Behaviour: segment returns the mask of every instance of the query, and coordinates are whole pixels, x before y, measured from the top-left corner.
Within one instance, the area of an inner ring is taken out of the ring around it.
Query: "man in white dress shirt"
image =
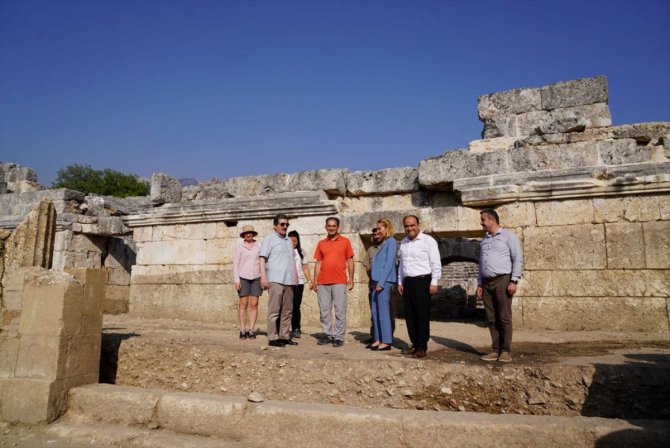
[[[437,242],[432,237],[421,232],[419,225],[419,217],[412,215],[408,215],[402,220],[406,235],[400,245],[400,260],[398,274],[398,291],[403,296],[404,310],[409,336],[412,346],[402,353],[418,358],[426,357],[427,345],[430,336],[430,313],[431,295],[436,293],[442,267]]]

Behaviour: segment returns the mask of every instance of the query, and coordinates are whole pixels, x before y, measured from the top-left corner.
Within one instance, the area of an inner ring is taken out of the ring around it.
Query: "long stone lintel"
[[[146,226],[231,221],[272,218],[279,213],[286,213],[289,217],[330,215],[338,213],[335,201],[328,200],[324,192],[300,192],[250,198],[234,198],[196,203],[180,203],[168,204],[158,209],[154,213],[131,215],[123,217],[124,224],[129,228]]]
[[[485,176],[477,178],[454,180],[454,190],[460,191],[462,204],[466,206],[484,206],[517,201],[580,198],[648,193],[670,192],[670,162],[658,164],[638,164],[611,166],[598,166],[539,172]]]

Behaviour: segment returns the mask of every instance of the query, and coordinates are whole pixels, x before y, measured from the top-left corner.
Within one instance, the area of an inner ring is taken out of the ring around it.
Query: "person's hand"
[[[236,282],[235,285],[236,290],[239,291],[241,290],[241,284],[240,282]]]
[[[354,286],[354,284],[353,280],[350,279],[348,282],[348,290],[353,290]]]
[[[438,289],[437,285],[430,285],[429,290],[430,295],[433,295],[437,293]]]
[[[518,285],[514,283],[510,282],[507,287],[507,292],[510,297],[511,297],[516,293]]]
[[[318,284],[316,283],[312,283],[311,288],[313,291],[317,292],[318,286]]]
[[[482,299],[483,295],[483,288],[480,286],[478,286],[476,290],[476,295],[478,299]]]
[[[261,279],[261,284],[262,288],[267,290],[269,287],[269,282],[264,278]]]
[[[397,288],[399,294],[402,295],[403,295],[403,289],[404,291],[403,285],[398,285]]]
[[[379,285],[376,286],[376,291],[379,292],[383,291],[384,288]]]

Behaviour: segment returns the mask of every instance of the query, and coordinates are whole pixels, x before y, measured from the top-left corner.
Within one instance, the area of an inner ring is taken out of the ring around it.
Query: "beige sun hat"
[[[253,229],[255,228],[251,225],[245,225],[246,226],[243,226],[241,234],[240,232],[240,237],[244,237],[244,234],[249,233],[253,233],[254,236],[256,236],[259,234]]]

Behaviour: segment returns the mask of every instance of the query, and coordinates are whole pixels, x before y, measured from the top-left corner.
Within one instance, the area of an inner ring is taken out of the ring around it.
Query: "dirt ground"
[[[428,357],[423,360],[403,356],[400,349],[407,346],[408,340],[404,322],[398,319],[393,351],[374,352],[364,349],[367,329],[349,329],[344,347],[318,346],[316,340],[320,334],[318,328],[306,328],[298,346],[281,348],[269,347],[262,331],[256,340],[240,340],[235,326],[164,319],[150,320],[122,316],[105,316],[101,365],[101,382],[169,390],[240,396],[258,393],[266,400],[281,400],[438,411],[463,411],[572,416],[581,415],[620,418],[670,419],[670,334],[533,331],[516,330],[513,351],[514,362],[507,364],[482,362],[478,356],[489,351],[489,332],[478,322],[432,322]]]

